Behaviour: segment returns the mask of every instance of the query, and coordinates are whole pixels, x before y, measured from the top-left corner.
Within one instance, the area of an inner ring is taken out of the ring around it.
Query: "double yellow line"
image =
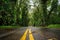
[[[27,29],[23,35],[20,40],[26,40],[27,33],[29,32],[29,40],[34,40],[31,30],[32,29]]]
[[[34,39],[30,28],[29,30],[29,36],[30,40],[34,40]]]

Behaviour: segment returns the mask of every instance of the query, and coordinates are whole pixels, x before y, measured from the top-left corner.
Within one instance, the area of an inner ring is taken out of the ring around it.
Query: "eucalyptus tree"
[[[14,8],[14,15],[15,25],[20,25],[20,18],[21,10],[20,10],[22,2],[20,1],[22,0],[17,0]]]
[[[41,0],[41,1],[43,12],[42,24],[43,26],[47,24],[47,1],[49,0]]]
[[[58,15],[60,18],[60,3],[58,6]]]
[[[25,1],[23,0],[22,1],[22,5],[21,3],[22,7],[21,9],[22,11],[22,26],[28,26],[28,2],[30,1],[26,0]]]
[[[57,7],[58,9],[58,0],[53,0],[51,4],[51,8],[47,17],[48,17],[48,20],[50,17],[50,21],[53,25],[54,24],[58,22],[57,20],[59,20],[58,18],[56,21],[56,17],[59,17],[57,15],[58,11]],[[52,17],[52,21],[51,19]]]
[[[14,16],[13,11],[14,5],[16,1],[16,0],[15,1],[9,0],[0,0],[0,4],[2,5],[0,5],[1,11],[0,9],[0,14],[1,18],[0,16],[1,25],[12,25],[14,20],[12,19],[14,19],[13,16]],[[12,4],[13,4],[13,5],[12,6]]]
[[[41,13],[42,11],[41,11],[41,8],[38,0],[32,0],[33,4],[32,7],[34,8],[32,10],[33,10],[32,18],[33,17],[33,24],[34,26],[40,26],[40,23],[41,23]],[[41,12],[40,12],[41,11]]]
[[[43,25],[48,25],[49,23],[49,19],[52,13],[53,10],[56,14],[57,10],[57,5],[58,7],[57,3],[58,5],[58,0],[42,0],[41,1],[43,12],[43,20],[42,21]],[[51,5],[51,6],[49,13],[47,9],[49,4],[46,3],[49,2],[50,1]]]
[[[26,26],[28,25],[28,0],[17,0],[16,5],[14,10],[15,18],[15,22],[17,25]]]
[[[35,16],[34,16],[34,19],[36,17],[35,21],[37,19],[38,20],[37,17],[38,16],[39,18],[40,18],[41,21],[40,22],[42,22],[40,23],[42,26],[45,26],[51,23],[54,23],[52,22],[52,18],[50,18],[53,15],[57,14],[57,6],[58,6],[58,0],[38,0],[35,3],[34,7],[36,7],[37,8],[36,11],[34,13]],[[39,4],[36,4],[36,3],[38,1]],[[35,5],[38,5],[37,7]],[[53,14],[53,11],[55,14]],[[39,14],[40,14],[40,17],[39,17]],[[38,13],[37,13],[38,10]],[[51,7],[49,8],[49,7]],[[37,15],[36,14],[37,14]],[[37,22],[37,21],[36,21]],[[38,23],[39,23],[39,22]]]

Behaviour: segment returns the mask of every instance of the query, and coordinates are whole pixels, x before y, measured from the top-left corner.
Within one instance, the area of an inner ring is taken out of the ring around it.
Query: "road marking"
[[[26,40],[26,36],[28,32],[28,29],[27,29],[20,40]]]
[[[30,28],[29,30],[29,38],[30,40],[34,40],[34,39]]]

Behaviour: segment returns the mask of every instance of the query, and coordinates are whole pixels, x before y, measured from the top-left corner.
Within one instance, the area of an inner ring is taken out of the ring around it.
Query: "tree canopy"
[[[46,26],[52,24],[60,24],[60,6],[59,2],[60,2],[59,0],[0,0],[0,23],[1,27],[3,25],[13,25],[26,26]]]

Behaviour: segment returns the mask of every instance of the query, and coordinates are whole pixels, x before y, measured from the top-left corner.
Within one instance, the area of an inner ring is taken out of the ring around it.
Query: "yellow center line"
[[[28,32],[28,29],[27,29],[20,40],[26,40],[26,36]]]
[[[29,38],[30,40],[34,40],[34,39],[30,28],[29,30]]]

